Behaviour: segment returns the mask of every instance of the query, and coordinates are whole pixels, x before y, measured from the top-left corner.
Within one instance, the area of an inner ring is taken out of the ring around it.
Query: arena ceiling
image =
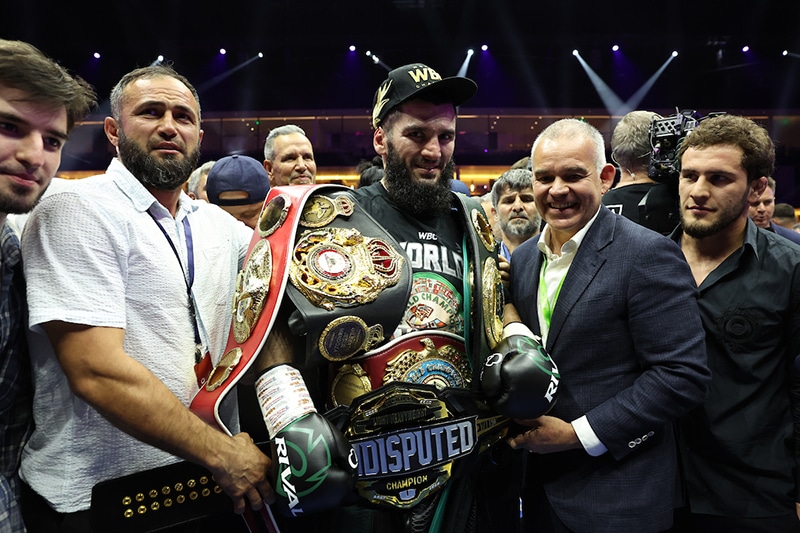
[[[2,37],[30,41],[96,86],[100,95],[106,97],[119,76],[135,67],[150,64],[161,54],[199,88],[204,111],[229,112],[292,109],[366,109],[387,68],[420,60],[447,76],[458,72],[470,47],[475,50],[466,72],[479,84],[478,94],[466,105],[479,108],[603,109],[605,104],[571,50],[575,49],[613,94],[625,102],[662,66],[673,50],[679,51],[636,107],[653,109],[756,110],[800,110],[800,32],[796,31],[797,7],[791,2],[619,2],[487,0],[281,0],[205,2],[166,1],[46,2],[7,1],[4,9]],[[365,55],[368,50],[381,58],[378,64]]]

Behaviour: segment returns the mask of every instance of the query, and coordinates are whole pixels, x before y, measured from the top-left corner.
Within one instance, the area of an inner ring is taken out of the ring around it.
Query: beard
[[[127,169],[144,185],[161,190],[173,190],[181,186],[189,177],[191,173],[196,167],[200,156],[199,147],[182,159],[174,156],[170,156],[162,159],[152,157],[132,140],[126,137],[125,133],[120,130],[119,139],[119,155],[120,159]]]
[[[696,239],[701,239],[712,236],[728,227],[739,219],[746,207],[749,194],[749,188],[743,197],[742,202],[725,206],[717,211],[717,219],[705,224],[704,221],[691,221],[686,219],[683,209],[680,210],[681,225],[684,232],[688,235]]]
[[[507,235],[511,235],[521,237],[528,236],[534,234],[538,229],[537,225],[533,221],[529,219],[516,218],[501,222],[500,221],[500,226],[503,232]]]
[[[443,168],[439,177],[434,183],[421,183],[414,180],[410,170],[404,161],[400,159],[391,143],[388,143],[387,159],[384,171],[384,175],[390,199],[400,208],[416,216],[445,212],[451,208],[452,195],[450,183],[453,178],[455,165],[452,157]]]

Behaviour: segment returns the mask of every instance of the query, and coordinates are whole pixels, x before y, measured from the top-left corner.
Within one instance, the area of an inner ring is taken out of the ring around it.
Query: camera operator
[[[616,185],[603,196],[602,203],[614,212],[640,224],[639,204],[643,197],[658,183],[649,177],[648,170],[652,148],[650,142],[650,129],[652,121],[661,118],[656,112],[637,110],[626,113],[614,129],[611,140],[611,158],[619,168],[620,177]]]
[[[646,186],[628,190],[623,189],[613,194],[616,188],[604,196],[603,203],[618,213],[664,235],[669,235],[679,222],[678,199],[678,172],[676,164],[676,155],[682,139],[703,120],[694,110],[676,110],[676,114],[663,119],[659,114],[642,111],[634,111],[623,117],[612,135],[612,157],[620,167],[621,177],[619,187],[630,181],[625,174],[632,174],[636,182],[640,181]],[[646,131],[644,123],[648,113],[651,117]],[[708,117],[721,114],[712,112]],[[644,182],[643,176],[647,177],[648,183]],[[638,204],[632,204],[638,197]],[[643,166],[645,158],[648,162]]]

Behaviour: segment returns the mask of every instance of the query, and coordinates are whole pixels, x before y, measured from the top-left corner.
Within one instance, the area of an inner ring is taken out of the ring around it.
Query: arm
[[[126,353],[123,348],[125,330],[117,328],[92,327],[55,321],[43,325],[74,393],[93,407],[115,426],[142,441],[208,468],[222,488],[234,500],[234,508],[237,513],[244,513],[246,497],[254,510],[260,509],[263,501],[272,502],[275,496],[266,476],[271,461],[252,443],[249,436],[245,433],[230,437],[208,425],[190,411],[156,376]]]
[[[620,347],[624,341],[629,356],[618,361],[622,368],[627,368],[626,374],[618,376],[620,380],[637,375],[615,394],[583,414],[599,440],[617,460],[638,450],[640,446],[630,447],[629,442],[652,432],[670,431],[669,424],[700,403],[704,399],[710,375],[706,361],[705,335],[697,301],[697,291],[690,271],[678,247],[664,238],[648,242],[624,261],[631,266],[613,289],[624,301],[624,326],[617,317],[597,318],[608,326],[614,320],[616,328],[628,331],[627,338],[620,338]]]

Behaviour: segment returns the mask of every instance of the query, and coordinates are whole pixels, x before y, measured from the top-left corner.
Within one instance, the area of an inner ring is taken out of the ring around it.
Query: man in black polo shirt
[[[774,168],[775,150],[766,130],[744,117],[726,115],[705,119],[684,140],[678,152],[681,169],[679,184],[681,225],[671,236],[679,242],[700,289],[700,310],[706,333],[708,364],[713,376],[706,402],[679,421],[680,438],[688,497],[690,525],[683,526],[680,531],[773,532],[800,531],[798,515],[798,444],[794,441],[800,430],[798,411],[800,384],[794,362],[800,351],[800,246],[755,225],[748,217],[748,206],[759,199]]]

